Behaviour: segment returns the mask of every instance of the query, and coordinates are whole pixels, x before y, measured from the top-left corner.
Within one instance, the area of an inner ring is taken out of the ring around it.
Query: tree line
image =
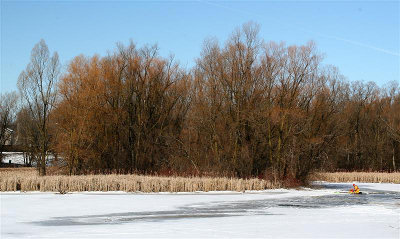
[[[67,173],[72,174],[103,173],[141,173],[232,176],[245,178],[260,177],[277,180],[289,180],[304,181],[312,170],[323,170],[396,171],[400,162],[400,90],[398,82],[392,82],[384,87],[378,87],[374,82],[349,82],[335,67],[322,64],[323,57],[313,42],[298,46],[288,46],[284,43],[266,42],[258,36],[259,26],[253,23],[248,23],[235,30],[223,45],[215,39],[206,40],[193,68],[186,70],[171,58],[164,58],[159,55],[157,46],[138,47],[132,42],[126,46],[118,44],[116,49],[106,56],[77,56],[69,63],[65,72],[61,72],[57,53],[51,56],[44,41],[39,42],[32,50],[31,61],[17,80],[22,102],[12,124],[17,131],[19,140],[30,152],[42,175],[46,173],[46,162],[49,151],[57,155]],[[3,104],[8,104],[2,99],[1,115],[3,121]]]

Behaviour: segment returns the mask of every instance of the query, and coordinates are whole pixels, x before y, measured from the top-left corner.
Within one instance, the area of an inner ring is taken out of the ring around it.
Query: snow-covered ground
[[[3,152],[3,157],[2,162],[5,163],[9,163],[11,160],[11,163],[15,164],[19,164],[23,165],[24,163],[24,161],[23,152]]]
[[[238,237],[242,238],[255,237],[280,238],[400,238],[400,186],[396,184],[358,184],[364,193],[363,195],[356,195],[337,193],[351,188],[351,184],[336,184],[319,182],[314,184],[317,189],[287,190],[283,189],[241,193],[231,192],[140,194],[118,192],[106,193],[92,192],[67,194],[63,195],[52,193],[22,193],[18,192],[0,193],[1,200],[1,238],[133,238],[156,237],[182,238],[195,237]]]
[[[4,152],[2,153],[3,155],[2,162],[7,164],[11,162],[13,164],[25,165],[23,152]],[[54,155],[50,154],[49,153],[46,160],[46,164],[49,166],[53,165],[54,163]],[[36,162],[32,162],[32,165],[35,166],[36,164]],[[59,160],[63,159],[61,158],[63,157],[58,157]],[[58,163],[60,163],[59,161]]]

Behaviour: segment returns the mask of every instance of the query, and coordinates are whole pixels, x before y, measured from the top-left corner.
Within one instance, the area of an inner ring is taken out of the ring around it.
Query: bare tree
[[[51,57],[47,46],[43,39],[33,47],[31,54],[31,61],[20,75],[18,81],[18,87],[23,98],[36,124],[39,134],[39,139],[37,143],[38,150],[37,163],[40,175],[46,175],[46,158],[49,147],[49,140],[50,138],[48,130],[50,115],[56,99],[56,85],[60,72],[60,65],[57,53],[54,53]]]
[[[37,129],[37,126],[28,108],[26,107],[21,107],[16,115],[16,133],[18,140],[18,145],[23,149],[24,163],[27,166],[31,166],[34,161],[37,154],[37,147],[34,146],[38,142],[39,136],[38,138],[39,133]]]
[[[392,166],[394,171],[396,171],[396,163],[395,156],[396,148],[400,143],[400,113],[399,115],[400,109],[400,88],[398,82],[390,82],[387,91],[385,95],[386,102],[383,117],[379,117],[386,130],[388,135],[391,142],[392,150]]]
[[[6,142],[9,138],[10,135],[7,134],[7,130],[13,122],[15,120],[15,116],[16,112],[18,96],[17,96],[16,92],[12,92],[8,93],[0,94],[0,163],[2,159],[3,146],[7,143]]]

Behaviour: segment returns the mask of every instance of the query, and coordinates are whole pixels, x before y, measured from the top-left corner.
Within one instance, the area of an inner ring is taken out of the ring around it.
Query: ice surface
[[[139,194],[118,192],[92,192],[61,194],[36,192],[30,193],[13,192],[0,194],[1,202],[1,238],[19,238],[23,237],[44,238],[123,238],[162,237],[176,238],[201,237],[224,237],[311,238],[400,238],[399,230],[400,210],[400,192],[398,184],[358,184],[365,195],[342,194],[337,192],[349,189],[352,184],[334,184],[317,182],[317,189],[288,190],[284,189],[242,193],[232,192]]]

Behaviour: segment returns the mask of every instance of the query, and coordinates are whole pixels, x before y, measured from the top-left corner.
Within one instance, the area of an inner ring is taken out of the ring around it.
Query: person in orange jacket
[[[357,185],[353,184],[353,189],[350,190],[349,193],[356,194],[360,194],[361,193],[359,187]]]

